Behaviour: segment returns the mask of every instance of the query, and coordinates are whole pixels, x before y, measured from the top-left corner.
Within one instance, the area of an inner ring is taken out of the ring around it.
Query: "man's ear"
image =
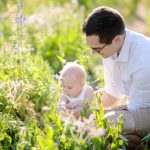
[[[122,39],[122,35],[116,35],[113,40],[116,44],[117,43],[121,41]]]

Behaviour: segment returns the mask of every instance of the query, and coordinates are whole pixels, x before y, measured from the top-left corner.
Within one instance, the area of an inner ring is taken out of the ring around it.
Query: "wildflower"
[[[72,0],[73,5],[74,4],[78,4],[78,0]]]
[[[21,135],[25,135],[26,133],[26,127],[21,127],[20,129],[20,133]]]
[[[75,126],[71,126],[70,129],[71,131],[75,131],[76,129],[76,127]]]
[[[50,93],[55,93],[55,91],[57,87],[58,86],[54,84],[50,86],[49,89]]]
[[[105,136],[105,134],[106,134],[104,129],[102,128],[100,128],[97,130],[98,136]]]
[[[18,6],[19,9],[23,9],[24,6],[23,3],[19,3]]]
[[[67,126],[67,125],[71,124],[72,120],[71,116],[68,116],[70,117],[66,118],[65,122],[65,126]]]
[[[26,51],[28,50],[24,47],[20,48],[19,47],[19,51],[27,52]]]
[[[23,25],[25,21],[26,18],[24,16],[20,15],[19,17],[16,17],[16,23],[19,25]]]
[[[61,138],[66,139],[66,137],[64,133],[63,135],[62,133]]]
[[[96,115],[95,114],[91,114],[89,117],[89,120],[93,120],[92,121],[96,119]]]
[[[79,121],[75,121],[74,125],[78,127],[79,128],[84,128],[85,126],[84,122],[77,120]]]
[[[92,138],[97,137],[101,137],[106,135],[105,130],[103,128],[99,128],[97,129],[93,127],[91,127],[89,131],[88,136]]]
[[[98,136],[95,128],[90,128],[89,133],[88,131],[88,135],[90,138],[97,137]]]
[[[2,39],[2,33],[0,31],[0,39]]]
[[[83,118],[84,121],[86,125],[90,127],[91,128],[95,126],[95,124],[94,115],[89,115],[91,116],[87,119],[88,118]]]
[[[30,49],[31,52],[35,50],[34,49],[32,46]]]
[[[42,111],[48,111],[49,109],[49,107],[47,106],[43,106],[42,109]]]

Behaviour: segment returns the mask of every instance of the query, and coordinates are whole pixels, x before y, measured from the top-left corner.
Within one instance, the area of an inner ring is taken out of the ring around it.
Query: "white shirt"
[[[70,97],[66,95],[66,96],[69,101],[70,102],[83,101],[86,99],[86,94],[88,86],[89,85],[84,85],[81,92],[78,96],[74,97]]]
[[[120,53],[118,57],[117,58],[116,54],[106,59],[103,59],[104,69],[104,76],[105,84],[104,91],[109,94],[119,99],[125,94],[128,98],[128,104],[127,102],[128,109],[134,109],[150,107],[150,39],[141,34],[126,29],[126,35],[124,43]]]

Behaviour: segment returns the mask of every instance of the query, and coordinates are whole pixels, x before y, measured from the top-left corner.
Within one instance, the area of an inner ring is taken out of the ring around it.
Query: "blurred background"
[[[25,22],[21,26],[21,35],[20,39],[23,43],[23,47],[30,49],[33,55],[37,55],[41,56],[44,60],[48,62],[50,67],[54,74],[58,74],[61,69],[63,65],[66,61],[74,61],[76,60],[83,65],[88,73],[88,80],[95,89],[103,86],[103,72],[101,64],[101,60],[100,56],[92,55],[90,50],[85,43],[82,33],[81,29],[84,18],[96,7],[104,5],[110,6],[116,9],[121,12],[125,19],[128,28],[135,30],[133,31],[141,32],[147,35],[150,35],[150,8],[150,0],[91,0],[93,1],[87,0],[21,0],[23,1],[15,0],[0,0],[0,31],[1,35],[0,46],[1,49],[7,49],[8,45],[10,45],[12,38],[12,36],[16,29],[15,19],[17,11],[18,3],[23,3],[22,14],[25,18]]]

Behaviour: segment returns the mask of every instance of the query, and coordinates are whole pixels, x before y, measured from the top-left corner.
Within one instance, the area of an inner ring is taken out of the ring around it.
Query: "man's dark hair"
[[[125,23],[123,18],[120,14],[120,13],[113,9],[108,7],[99,7],[95,9],[94,9],[84,22],[83,25],[82,30],[86,35],[87,36],[94,35],[98,35],[101,43],[111,44],[114,37],[117,35],[123,34],[125,31]]]

